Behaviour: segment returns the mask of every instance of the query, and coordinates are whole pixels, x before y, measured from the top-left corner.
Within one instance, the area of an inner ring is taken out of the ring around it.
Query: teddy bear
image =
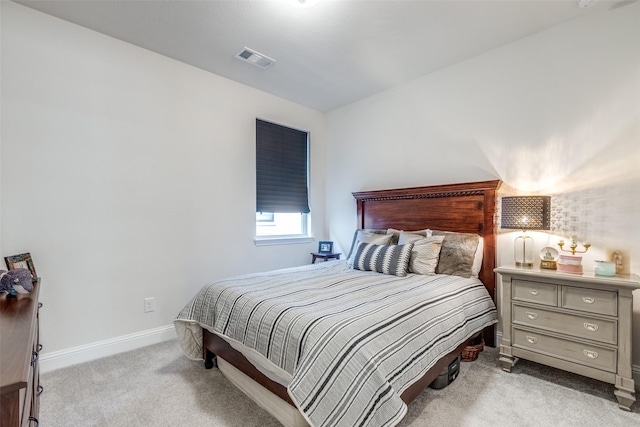
[[[28,269],[24,268],[18,268],[8,271],[0,270],[0,292],[7,292],[14,297],[19,292],[14,288],[17,286],[22,287],[25,291],[30,292],[33,290],[32,275]]]

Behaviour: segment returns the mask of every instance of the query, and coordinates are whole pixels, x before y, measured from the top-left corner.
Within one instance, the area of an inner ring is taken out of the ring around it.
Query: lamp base
[[[533,267],[533,263],[531,262],[522,262],[516,261],[516,266],[521,267]]]
[[[523,267],[533,267],[534,258],[533,253],[533,239],[525,234],[523,232],[523,235],[516,238],[514,242],[514,259],[516,266]]]

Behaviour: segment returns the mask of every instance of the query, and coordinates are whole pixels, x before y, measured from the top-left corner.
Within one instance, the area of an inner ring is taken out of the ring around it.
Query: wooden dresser
[[[40,284],[39,279],[31,293],[8,297],[7,293],[0,293],[0,427],[38,427],[39,396],[42,391],[39,381],[38,359],[41,348],[39,341],[39,325],[38,310],[40,306],[38,299]]]
[[[499,291],[499,308],[502,331],[500,350],[500,361],[503,369],[509,373],[519,357],[614,384],[619,407],[628,411],[635,400],[635,385],[632,375],[632,290],[640,288],[640,279],[636,276],[599,277],[592,273],[576,274],[560,273],[554,270],[508,266],[494,269],[502,278]]]

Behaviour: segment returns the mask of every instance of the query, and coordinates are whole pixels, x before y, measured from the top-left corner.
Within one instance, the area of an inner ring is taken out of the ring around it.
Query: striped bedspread
[[[496,309],[483,284],[478,279],[444,275],[427,276],[410,274],[406,278],[350,269],[346,262],[336,261],[233,278],[206,286],[184,307],[174,323],[185,353],[192,358],[201,359],[202,341],[201,326],[256,350],[268,360],[291,374],[292,379],[287,388],[290,396],[312,426],[393,426],[403,418],[407,409],[399,395],[427,371],[441,357],[451,351],[474,333],[497,321]]]

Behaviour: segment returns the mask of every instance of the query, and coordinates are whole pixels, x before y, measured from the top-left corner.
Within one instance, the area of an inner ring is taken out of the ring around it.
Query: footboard
[[[239,352],[223,339],[203,328],[203,351],[205,354],[205,367],[209,369],[215,366],[215,358],[220,357],[241,371],[263,387],[286,402],[295,407],[295,405],[289,396],[286,387],[270,379],[261,372]],[[469,345],[473,338],[472,336],[451,352],[440,359],[436,363],[422,378],[417,381],[404,391],[401,395],[402,400],[407,404],[414,400],[421,392],[429,386],[447,366],[461,354],[465,347]]]
[[[203,350],[205,353],[205,367],[209,369],[214,366],[214,357],[220,357],[238,369],[266,389],[291,405],[295,407],[295,405],[289,396],[284,386],[270,379],[261,372],[238,351],[235,349],[223,339],[203,328]]]

